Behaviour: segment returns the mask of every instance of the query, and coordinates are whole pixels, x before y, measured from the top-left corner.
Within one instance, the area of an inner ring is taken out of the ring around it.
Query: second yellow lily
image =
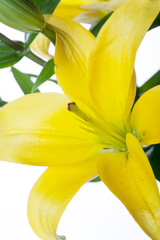
[[[126,207],[135,220],[148,236],[154,240],[160,240],[160,196],[152,169],[141,145],[155,144],[160,142],[160,86],[155,87],[144,94],[137,102],[131,111],[134,99],[136,86],[135,82],[134,63],[136,52],[146,32],[159,12],[160,8],[160,0],[129,0],[114,13],[101,30],[97,38],[77,23],[69,19],[55,16],[48,19],[56,33],[55,70],[58,81],[65,94],[45,93],[31,94],[6,105],[0,112],[0,159],[2,160],[34,165],[40,165],[49,167],[36,183],[31,192],[28,204],[28,215],[30,224],[37,235],[44,240],[62,239],[56,233],[57,226],[61,216],[68,203],[83,184],[98,175],[106,185],[120,200]]]
[[[61,0],[60,4],[58,6],[55,10],[54,15],[62,16],[72,18],[79,22],[89,23],[93,23],[97,21],[109,13],[113,11],[128,0],[104,0],[106,1],[100,0]]]

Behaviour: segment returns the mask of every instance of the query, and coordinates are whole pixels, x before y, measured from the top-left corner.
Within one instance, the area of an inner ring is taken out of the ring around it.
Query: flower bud
[[[45,27],[45,22],[44,18],[42,14],[38,8],[34,3],[32,0],[0,0],[0,22],[1,22],[11,27],[21,31],[28,32],[38,32],[42,31]]]

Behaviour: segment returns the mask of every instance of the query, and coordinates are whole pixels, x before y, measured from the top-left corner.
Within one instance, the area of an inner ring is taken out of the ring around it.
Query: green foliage
[[[96,23],[91,26],[90,31],[91,33],[92,31],[92,34],[96,37],[98,34],[100,30],[104,24],[109,18],[112,14],[112,12],[110,13]]]
[[[91,182],[100,182],[101,180],[99,176],[97,176],[97,177],[90,181]]]
[[[54,60],[53,58],[49,60],[44,66],[34,85],[33,86],[31,91],[34,92],[36,91],[38,87],[49,79],[54,73]]]
[[[160,12],[157,17],[154,21],[149,30],[150,30],[156,27],[160,26]]]
[[[157,145],[152,145],[152,146],[147,148],[145,151],[148,158],[152,167],[154,174],[156,178],[156,179],[160,181],[160,144],[155,144]]]
[[[20,61],[23,56],[21,52],[15,50],[8,46],[4,43],[0,41],[0,68],[5,68],[11,66],[12,66],[19,61]]]
[[[34,0],[34,1],[39,8],[43,14],[46,14],[49,13],[47,14],[51,13],[49,14],[53,13],[58,4],[59,4],[60,0],[44,0],[46,1],[42,0]]]
[[[147,91],[152,88],[158,85],[160,85],[160,70],[154,74],[148,81],[144,83],[141,87],[137,88],[138,96],[139,96]]]
[[[6,104],[8,103],[4,101],[0,98],[0,107],[2,107]]]
[[[31,93],[31,90],[33,86],[33,83],[31,79],[31,76],[27,74],[23,73],[16,69],[17,68],[12,67],[11,70],[15,78],[15,79],[20,87],[24,94],[28,94]],[[38,88],[35,92],[39,92]]]
[[[30,45],[36,37],[38,34],[39,33],[25,33],[25,49],[28,49]]]

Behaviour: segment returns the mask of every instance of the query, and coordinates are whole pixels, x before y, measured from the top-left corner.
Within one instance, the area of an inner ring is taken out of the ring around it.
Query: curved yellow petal
[[[78,22],[83,23],[93,24],[100,20],[102,18],[109,13],[104,10],[94,9],[90,9],[90,5],[87,5],[85,9],[84,6],[80,6],[82,7],[79,9],[83,10],[80,14],[75,17],[74,20]]]
[[[118,153],[107,153],[102,156],[98,164],[98,172],[101,178],[106,185],[120,200],[126,207],[136,221],[139,225],[146,233],[150,237],[154,240],[160,240],[160,197],[157,186],[155,178],[148,160],[139,143],[135,136],[131,134],[127,134],[127,145],[129,153],[122,152]]]
[[[75,0],[77,1],[73,0],[61,0],[60,4],[59,3],[58,8],[61,3],[61,5],[85,5],[92,4],[99,1],[100,0]]]
[[[74,18],[75,21],[86,23],[93,23],[97,21],[103,17],[110,12],[115,10],[116,9],[122,4],[129,0],[110,0],[106,1],[98,0],[81,0],[77,1],[69,0],[61,0],[61,1],[57,8],[55,9],[54,14],[58,15],[59,16],[63,16],[71,18]]]
[[[116,10],[102,28],[96,40],[95,47],[90,56],[89,67],[89,74],[90,90],[95,102],[95,104],[99,110],[111,124],[121,128],[125,133],[125,121],[126,107],[128,110],[128,96],[130,96],[129,88],[130,88],[136,51],[146,32],[149,27],[159,12],[160,8],[160,0],[129,0]],[[133,101],[133,94],[131,94],[130,104],[129,108],[131,108]]]
[[[68,5],[66,4],[61,3],[64,1],[61,1],[57,8],[55,10],[53,14],[54,15],[58,16],[67,17],[73,19],[78,15],[86,10],[80,8],[80,6],[76,4],[77,5],[71,4],[73,5],[69,4]]]
[[[28,203],[28,215],[29,221],[32,227],[35,232],[41,239],[46,240],[57,240],[62,238],[56,238],[56,232],[58,223],[67,205],[72,198],[83,184],[91,178],[96,174],[96,170],[97,156],[95,156],[90,159],[84,161],[78,164],[65,166],[57,166],[54,168],[48,168],[45,172],[39,179],[36,183],[31,192]]]
[[[39,93],[27,95],[13,102],[8,104],[0,110],[0,160],[36,165],[52,166],[56,164],[68,164],[77,162],[87,158],[97,152],[100,147],[96,142],[96,138],[90,133],[82,129],[81,122],[77,120],[75,115],[67,110],[68,98],[63,95],[55,93]]]
[[[48,19],[48,23],[52,25],[55,30],[56,34],[55,60],[55,71],[57,78],[58,82],[62,88],[65,93],[81,100],[85,102],[89,102],[90,100],[87,83],[87,64],[88,56],[92,48],[94,42],[94,38],[92,34],[81,26],[81,25],[72,20],[66,18],[55,16],[53,16]]]
[[[104,10],[110,11],[108,12],[114,11],[123,4],[129,0],[109,0],[105,1],[101,0],[99,1],[95,1],[89,5],[86,5],[82,6],[83,8],[93,10],[102,10],[106,11]]]
[[[138,138],[143,145],[147,145],[160,143],[160,86],[156,86],[145,93],[139,98],[134,107],[131,114],[131,125],[135,132]]]
[[[53,56],[49,54],[49,50],[50,40],[43,35],[44,34],[39,33],[38,35],[31,44],[30,47],[31,49],[40,55],[47,59],[50,59],[52,56],[53,58]]]

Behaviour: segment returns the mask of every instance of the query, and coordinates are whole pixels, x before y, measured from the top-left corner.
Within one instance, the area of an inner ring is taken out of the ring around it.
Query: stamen
[[[112,131],[109,130],[106,125],[102,124],[99,122],[97,122],[97,119],[84,112],[77,106],[75,102],[71,102],[69,103],[68,104],[68,110],[72,112],[76,115],[82,120],[85,125],[85,127],[82,127],[82,128],[91,133],[95,134],[95,135],[100,137],[101,141],[101,143],[105,143],[104,145],[108,146],[108,148],[120,149],[121,151],[124,147],[125,149],[125,140],[121,135],[115,136],[116,132]]]
[[[70,102],[72,103],[68,103],[68,110],[72,112],[82,119],[86,122],[91,122],[92,119],[79,109],[79,108],[76,104],[75,102]]]

